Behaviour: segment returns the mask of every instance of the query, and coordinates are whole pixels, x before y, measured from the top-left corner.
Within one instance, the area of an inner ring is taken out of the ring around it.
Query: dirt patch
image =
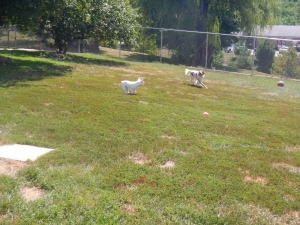
[[[263,177],[250,175],[250,170],[243,170],[242,168],[238,168],[238,170],[246,175],[243,179],[244,182],[252,182],[262,184],[262,185],[266,185],[268,182],[267,183],[267,178]]]
[[[129,215],[133,215],[137,213],[137,211],[136,207],[132,205],[127,204],[120,207],[120,209],[124,212]]]
[[[25,161],[27,162],[15,160],[3,158],[0,158],[0,174],[10,176],[14,176],[20,169],[29,165],[30,163],[30,161]],[[22,196],[27,202],[36,200],[42,197],[43,193],[44,193],[43,190],[40,189],[36,187],[23,187],[22,189],[21,187],[21,192]],[[1,217],[0,216],[0,220],[1,222],[1,218]],[[3,219],[5,219],[5,217],[2,218]]]
[[[26,166],[30,164],[31,163],[26,161],[26,162],[15,160],[8,159],[4,158],[0,158],[0,174],[1,174],[9,176],[14,176],[17,172],[17,171]]]
[[[245,182],[250,182],[259,183],[263,185],[266,185],[267,184],[267,180],[266,178],[257,176],[258,177],[252,176],[245,176],[243,180]]]
[[[27,202],[32,201],[39,199],[43,196],[44,192],[42,189],[35,187],[23,187],[21,190],[22,197],[23,197]]]
[[[135,164],[143,165],[147,164],[151,164],[151,160],[149,160],[146,156],[141,153],[137,153],[129,155],[129,158],[132,159]]]
[[[167,139],[171,140],[172,139],[177,139],[173,136],[165,135],[160,136],[165,139]]]
[[[165,164],[159,166],[162,168],[173,168],[175,166],[175,162],[173,161],[169,161],[165,162]]]

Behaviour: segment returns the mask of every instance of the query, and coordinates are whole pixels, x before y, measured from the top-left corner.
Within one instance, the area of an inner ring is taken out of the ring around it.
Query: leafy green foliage
[[[256,64],[258,65],[257,70],[266,73],[270,73],[270,70],[274,61],[275,53],[274,47],[273,43],[269,40],[265,39],[265,40],[260,41],[256,51]]]
[[[165,1],[155,0],[151,1],[135,0],[131,0],[132,4],[139,9],[139,11],[143,16],[140,23],[144,26],[149,26],[189,30],[193,30],[205,32],[224,32],[228,33],[241,31],[252,32],[257,25],[264,27],[268,25],[274,24],[275,18],[279,11],[279,0],[250,0],[244,1],[216,0],[210,1],[206,0],[200,1],[196,0],[190,1]],[[209,67],[213,61],[213,51],[221,49],[221,42],[223,47],[227,45],[235,42],[234,38],[222,37],[214,36],[209,38],[208,56],[206,56],[206,35],[195,36],[191,41],[183,41],[182,35],[176,33],[172,39],[166,37],[164,44],[168,49],[173,51],[188,64],[204,66],[207,57]],[[172,45],[168,42],[172,40]],[[187,43],[191,43],[189,47]]]
[[[281,2],[280,11],[281,11],[276,24],[289,25],[298,25],[300,24],[300,20],[299,15],[300,5],[298,1],[292,0],[282,0]]]
[[[250,56],[250,51],[244,46],[235,46],[234,48],[234,52],[237,57],[234,57],[230,58],[228,65],[231,67],[235,68],[244,69],[251,69],[252,67],[252,60]]]
[[[223,65],[224,61],[224,55],[223,51],[215,51],[213,57],[212,67],[213,66],[219,66]]]
[[[133,47],[134,51],[135,51],[148,54],[151,55],[159,55],[159,50],[157,47],[156,41],[157,39],[157,35],[155,34],[151,34],[151,32],[150,30],[146,30],[140,29],[142,30],[139,30],[136,36],[138,36],[137,37],[134,44],[133,42]]]
[[[271,73],[276,75],[280,75],[291,78],[295,78],[299,79],[300,77],[300,57],[295,49],[296,48],[290,47],[292,48],[289,48],[288,52],[283,52],[281,56],[276,57],[274,62],[272,66]]]
[[[59,53],[66,53],[71,43],[78,39],[85,39],[91,37],[95,37],[99,39],[99,41],[114,40],[121,40],[130,42],[134,35],[134,30],[136,14],[124,0],[116,0],[112,1],[104,0],[83,0],[48,0],[43,2],[44,12],[39,15],[38,26],[33,27],[33,32],[51,47],[55,47]]]
[[[37,20],[39,14],[41,13],[43,2],[42,0],[21,0],[23,1],[15,0],[10,0],[8,1],[0,1],[0,26],[2,26],[19,25],[19,29],[26,30],[29,26],[34,26]]]

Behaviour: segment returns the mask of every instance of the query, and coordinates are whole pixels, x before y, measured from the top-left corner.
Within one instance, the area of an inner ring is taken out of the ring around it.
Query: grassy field
[[[70,54],[65,60],[41,57],[39,52],[9,51],[0,51],[0,56],[12,57],[16,63],[11,65],[0,65],[0,144],[25,144],[56,149],[21,169],[15,176],[0,175],[0,224],[152,224],[300,224],[300,134],[299,130],[300,112],[300,82],[285,80],[285,88],[277,87],[278,79],[207,71],[204,82],[209,89],[191,86],[188,77],[183,74],[186,67],[155,62],[139,62],[112,56],[105,52],[101,54]],[[135,80],[140,76],[145,77],[145,85],[138,88],[136,95],[124,95],[119,82],[125,79]],[[36,201],[25,201],[20,191],[22,187],[35,187],[44,194]],[[202,112],[209,112],[209,117],[202,116]]]

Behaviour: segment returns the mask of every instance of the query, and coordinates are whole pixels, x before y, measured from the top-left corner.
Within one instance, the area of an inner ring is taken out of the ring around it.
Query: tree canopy
[[[33,33],[39,37],[51,47],[56,47],[58,52],[65,54],[69,46],[74,40],[94,37],[100,40],[121,40],[129,42],[134,36],[134,29],[136,22],[137,13],[134,11],[126,0],[38,0],[25,0],[23,1],[13,0],[1,1],[0,14],[1,16],[0,25],[4,25],[17,24],[19,29],[30,29]]]
[[[35,34],[43,37],[44,41],[54,39],[52,45],[56,46],[61,53],[67,51],[68,47],[75,39],[91,37],[96,37],[100,40],[119,39],[129,42],[133,38],[134,28],[138,14],[131,8],[137,8],[140,15],[139,23],[144,26],[180,29],[193,31],[229,33],[242,31],[250,34],[258,26],[262,28],[268,25],[276,24],[300,24],[300,5],[297,0],[178,0],[81,0],[1,0],[0,5],[0,26],[18,24],[20,28],[27,29],[31,27]],[[178,33],[170,38],[170,34],[164,36],[164,43],[168,45],[168,49],[172,50],[187,62],[191,62],[195,65],[203,65],[206,57],[206,36],[192,36],[188,38]],[[221,46],[234,42],[232,37],[212,35],[209,37],[208,58],[208,63],[212,62],[213,52],[221,50]],[[156,35],[147,34],[148,38]],[[194,44],[187,47],[187,42]]]
[[[47,0],[43,2],[44,13],[40,14],[36,27],[32,27],[35,34],[43,38],[44,41],[53,46],[57,47],[58,52],[65,54],[70,44],[77,39],[85,39],[91,37],[95,37],[101,40],[114,39],[130,41],[130,39],[133,35],[136,17],[137,15],[133,9],[123,0]],[[54,39],[53,43],[49,42],[49,38]]]
[[[224,32],[228,33],[241,31],[251,33],[258,25],[262,28],[275,23],[277,14],[279,16],[280,0],[245,0],[241,1],[237,0],[192,0],[188,1],[176,0],[168,0],[164,1],[158,0],[147,1],[143,0],[132,0],[132,4],[138,6],[145,22],[144,26],[151,26],[169,28],[200,31],[207,32]],[[196,44],[193,48],[194,50],[192,60],[190,57],[191,53],[185,54],[184,58],[188,61],[191,59],[194,65],[204,65],[206,51],[205,46],[206,36],[197,37]],[[209,64],[212,60],[212,55],[213,51],[220,49],[221,43],[221,37],[214,36],[209,38],[208,58]],[[181,38],[178,36],[177,48],[183,43]]]
[[[36,20],[36,16],[41,12],[43,0],[21,0],[23,1],[17,0],[1,0],[0,3],[0,26],[6,26],[18,24],[18,25],[22,25],[22,28],[26,29],[32,25]]]

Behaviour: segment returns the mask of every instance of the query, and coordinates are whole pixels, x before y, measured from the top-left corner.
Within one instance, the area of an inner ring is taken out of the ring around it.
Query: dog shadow
[[[186,84],[189,86],[195,88],[204,88],[202,86],[198,85],[197,86],[192,84]]]

